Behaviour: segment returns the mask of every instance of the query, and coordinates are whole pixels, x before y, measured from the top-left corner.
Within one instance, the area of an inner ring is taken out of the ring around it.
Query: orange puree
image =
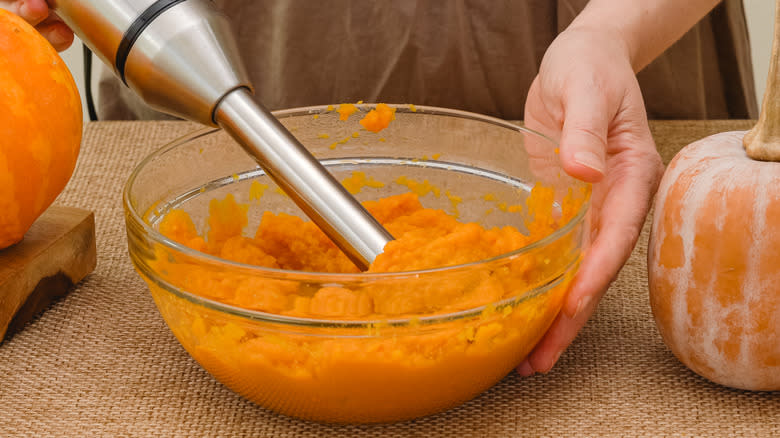
[[[340,104],[337,111],[339,114],[339,118],[341,121],[345,121],[353,114],[358,111],[357,107],[354,104],[346,103],[344,104]]]
[[[341,182],[344,187],[352,194],[357,194],[365,187],[379,188],[384,187],[384,183],[380,182],[369,176],[366,176],[365,172],[359,171],[355,171],[352,175]]]
[[[158,246],[154,269],[164,281],[193,294],[233,306],[290,317],[349,321],[353,324],[318,327],[301,322],[296,325],[250,320],[207,308],[167,292],[151,281],[152,294],[175,335],[196,360],[225,384],[255,402],[286,414],[322,421],[353,422],[394,421],[432,413],[460,404],[496,383],[529,353],[557,314],[579,257],[579,247],[571,234],[531,252],[450,272],[426,273],[361,282],[335,278],[306,281],[249,270],[222,268]],[[415,192],[364,203],[365,207],[396,237],[370,267],[370,273],[422,270],[488,259],[511,251],[546,236],[575,215],[583,203],[570,194],[557,216],[552,211],[552,190],[535,186],[525,206],[530,214],[526,235],[512,227],[486,229],[475,223],[462,223],[442,211],[423,208]],[[295,216],[265,212],[252,238],[241,234],[247,223],[247,209],[230,196],[210,203],[207,233],[199,234],[188,214],[174,209],[159,224],[160,232],[185,246],[236,262],[288,270],[357,274],[357,269],[316,226]],[[472,314],[430,324],[422,317],[449,313],[477,308]],[[515,300],[523,292],[544,285],[546,292]],[[399,326],[376,321],[408,318],[408,322]]]
[[[391,121],[395,120],[395,113],[396,109],[386,104],[380,103],[375,108],[369,111],[359,123],[366,129],[372,132],[377,133],[386,128]]]

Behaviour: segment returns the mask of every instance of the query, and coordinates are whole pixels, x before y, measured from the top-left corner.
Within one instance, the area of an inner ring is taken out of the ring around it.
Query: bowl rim
[[[576,215],[552,233],[521,248],[489,258],[463,264],[409,271],[370,273],[336,273],[289,270],[265,267],[231,261],[192,249],[168,238],[144,220],[145,212],[136,211],[130,199],[130,193],[137,178],[149,163],[168,152],[193,140],[222,130],[214,127],[205,127],[176,138],[149,154],[134,167],[123,188],[122,199],[126,221],[140,228],[143,234],[152,241],[196,261],[202,261],[211,266],[223,266],[232,271],[270,274],[273,279],[347,283],[396,280],[471,269],[503,260],[509,261],[536,249],[547,245],[570,232],[576,225],[583,221],[590,208],[591,190],[587,191],[586,198]],[[352,321],[288,316],[241,308],[183,291],[159,278],[153,278],[158,285],[193,303],[204,305],[251,319],[270,320],[274,322],[311,325],[312,322],[332,324],[339,327],[352,324],[367,325],[380,322],[387,325],[390,319]],[[421,105],[399,104],[387,104],[398,112],[413,114],[424,114],[453,117],[484,122],[525,134],[535,135],[549,142],[551,147],[557,147],[557,142],[550,137],[517,123],[481,114],[461,110]],[[535,296],[556,284],[574,262],[566,266],[561,274],[544,283],[517,295],[470,309],[432,315],[435,320],[450,319],[455,316],[466,317],[482,311],[488,306],[514,301],[519,298]],[[279,119],[332,112],[339,105],[315,105],[271,111],[273,115]],[[378,103],[359,103],[354,105],[361,111],[371,110]],[[392,320],[396,323],[412,321],[421,322],[422,316]],[[587,187],[591,184],[579,181]]]

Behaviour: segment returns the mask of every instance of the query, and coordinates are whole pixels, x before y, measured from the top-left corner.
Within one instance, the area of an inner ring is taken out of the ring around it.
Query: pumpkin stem
[[[780,161],[780,40],[780,0],[776,0],[776,12],[774,30],[774,37],[766,89],[764,94],[761,112],[757,124],[743,137],[743,144],[749,157],[756,160],[769,161]]]

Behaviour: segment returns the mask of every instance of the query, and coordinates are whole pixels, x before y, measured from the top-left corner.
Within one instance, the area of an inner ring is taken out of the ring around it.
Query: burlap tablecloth
[[[780,436],[780,393],[752,393],[724,388],[700,378],[680,364],[665,347],[653,323],[648,301],[645,256],[648,228],[644,230],[639,245],[588,325],[551,373],[524,379],[512,373],[489,391],[458,408],[428,418],[397,424],[366,426],[321,425],[280,416],[248,402],[221,385],[187,355],[164,324],[143,282],[134,271],[127,255],[121,200],[121,189],[135,164],[146,154],[197,126],[183,122],[107,122],[87,124],[79,165],[72,180],[57,203],[94,210],[97,223],[98,267],[85,281],[0,348],[0,436],[367,436],[719,436]],[[749,128],[748,121],[714,121],[706,122],[653,122],[655,139],[667,162],[682,145],[715,132]]]

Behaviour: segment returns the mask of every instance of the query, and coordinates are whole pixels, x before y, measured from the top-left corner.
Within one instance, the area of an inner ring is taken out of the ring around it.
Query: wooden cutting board
[[[52,206],[32,225],[21,242],[0,251],[0,343],[14,334],[41,311],[45,309],[56,299],[63,296],[88,274],[93,271],[96,265],[96,250],[94,216],[92,212],[70,207]]]

